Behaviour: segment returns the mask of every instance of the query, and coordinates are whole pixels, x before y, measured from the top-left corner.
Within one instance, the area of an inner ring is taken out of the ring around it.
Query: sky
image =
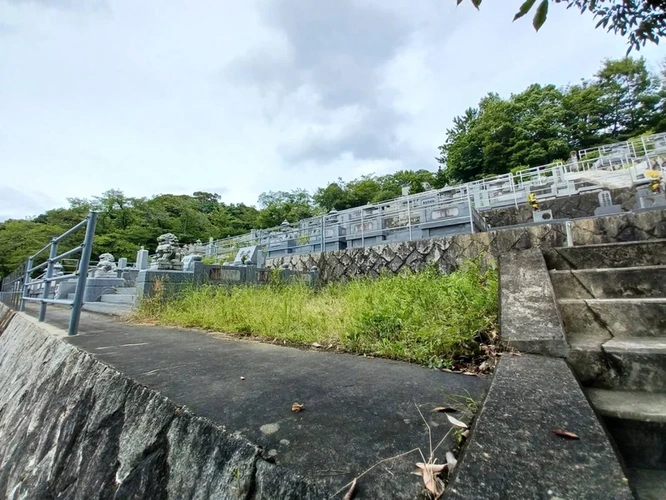
[[[162,193],[187,194],[202,190],[219,194],[223,202],[255,204],[261,192],[304,188],[312,191],[340,178],[348,181],[365,174],[383,175],[402,169],[437,169],[436,157],[454,117],[492,90],[506,97],[532,83],[565,85],[593,76],[603,59],[623,57],[627,47],[624,38],[595,29],[594,18],[553,4],[545,26],[536,34],[528,18],[511,23],[522,0],[485,0],[478,12],[468,0],[456,8],[453,0],[0,0],[0,219],[32,217],[52,208],[68,205],[67,198],[97,196],[109,189],[119,189],[131,197],[148,197]],[[639,53],[654,67],[666,54],[658,46],[648,46]]]

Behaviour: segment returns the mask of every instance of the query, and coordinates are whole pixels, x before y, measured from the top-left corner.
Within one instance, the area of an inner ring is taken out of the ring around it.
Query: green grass
[[[386,276],[375,279],[359,279],[344,283],[333,283],[315,291],[304,284],[276,284],[260,287],[205,287],[188,290],[172,301],[156,298],[142,302],[136,320],[166,325],[192,327],[308,346],[316,342],[325,347],[331,345],[348,352],[369,354],[420,363],[435,367],[448,367],[454,358],[478,354],[480,342],[486,338],[484,334],[497,327],[497,274],[494,270],[482,271],[477,264],[469,264],[463,269],[448,275],[429,269],[420,273]]]

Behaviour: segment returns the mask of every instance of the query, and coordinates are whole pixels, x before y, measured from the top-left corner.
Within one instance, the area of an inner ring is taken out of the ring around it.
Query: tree
[[[581,13],[590,12],[597,21],[596,28],[602,27],[608,31],[628,37],[629,48],[628,53],[633,49],[639,50],[649,41],[657,44],[666,33],[666,0],[551,0],[556,4],[565,4],[567,8],[577,8]],[[531,12],[536,5],[535,13],[532,21],[534,28],[538,31],[545,22],[547,18],[550,0],[530,0],[524,0],[514,17],[514,21]],[[483,0],[471,0],[474,6],[478,9]],[[461,4],[464,0],[456,0],[457,5]]]
[[[649,129],[655,122],[657,108],[660,100],[658,80],[649,74],[643,58],[637,59],[626,58],[619,60],[606,60],[596,76],[602,95],[600,100],[603,108],[608,111],[605,117],[607,134],[615,140],[626,138],[642,133]]]
[[[312,197],[303,189],[296,189],[289,192],[283,191],[269,192],[263,193],[259,196],[258,203],[262,208],[257,219],[258,223],[261,228],[266,228],[278,226],[284,221],[295,222],[315,215],[315,211],[312,203]]]

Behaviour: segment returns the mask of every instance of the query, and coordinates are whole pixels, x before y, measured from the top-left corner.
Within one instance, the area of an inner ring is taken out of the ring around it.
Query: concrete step
[[[557,299],[586,299],[619,298],[651,298],[666,297],[666,266],[646,266],[642,267],[571,270],[550,270],[550,276]]]
[[[576,336],[593,336],[607,339],[621,337],[666,337],[666,298],[637,298],[621,299],[561,299],[557,301],[560,313],[567,335]]]
[[[119,294],[121,295],[111,294],[105,294],[100,297],[100,302],[105,303],[122,304],[126,304],[130,305],[134,304],[136,297],[135,295],[127,295]]]
[[[135,286],[133,287],[123,287],[117,288],[115,289],[115,293],[119,295],[136,295],[137,291]]]
[[[637,500],[663,500],[666,496],[666,470],[642,469],[630,469],[628,472],[630,482],[636,493]]]
[[[635,391],[616,391],[592,388],[587,388],[585,392],[592,405],[599,414],[606,417],[654,423],[666,423],[666,393],[651,393]]]
[[[119,304],[96,302],[92,302],[83,304],[83,309],[88,311],[116,316],[124,316],[129,314],[132,310],[131,305],[127,304]]]
[[[561,270],[578,269],[617,268],[666,265],[666,239],[637,242],[604,244],[569,247],[553,248],[544,250],[544,256],[549,269]]]
[[[603,338],[588,336],[568,337],[570,345],[567,361],[583,386],[629,391],[662,392],[666,389],[666,338],[631,337],[619,339],[606,340]]]

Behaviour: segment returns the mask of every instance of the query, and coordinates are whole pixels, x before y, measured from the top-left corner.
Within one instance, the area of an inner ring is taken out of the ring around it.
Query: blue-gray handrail
[[[42,323],[45,319],[48,304],[72,305],[68,330],[68,335],[76,335],[78,330],[94,237],[98,213],[92,210],[86,218],[59,236],[52,238],[51,242],[33,255],[13,273],[3,280],[2,295],[5,302],[16,307],[16,295],[20,296],[18,307],[19,311],[24,311],[26,301],[32,301],[41,303],[38,319]],[[49,296],[52,283],[77,277],[77,284],[73,300],[51,299]],[[55,263],[81,251],[81,256],[77,272],[53,277]],[[85,236],[82,244],[58,255],[58,245],[61,241],[84,227],[86,228]],[[49,257],[43,264],[33,265],[35,258],[49,248]],[[29,288],[35,285],[42,285],[40,296],[34,297],[29,297]],[[31,281],[31,277],[34,271],[47,267],[44,277]],[[10,295],[10,299],[6,299],[5,295]]]

